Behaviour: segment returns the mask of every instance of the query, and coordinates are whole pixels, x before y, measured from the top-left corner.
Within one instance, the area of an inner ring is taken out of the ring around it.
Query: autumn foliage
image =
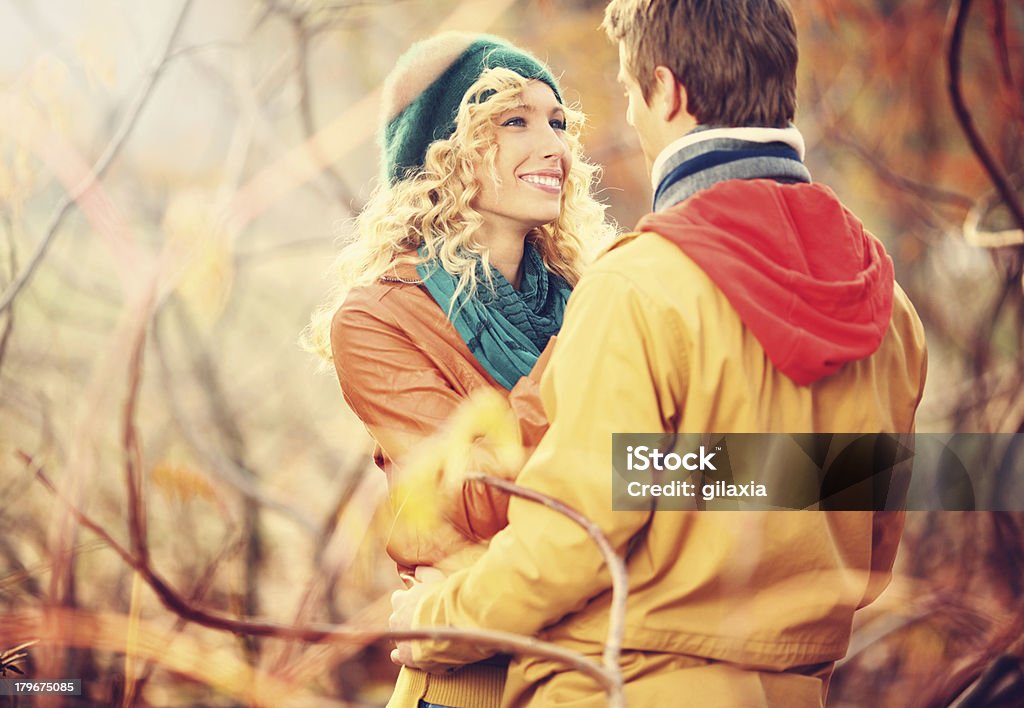
[[[396,57],[414,40],[444,27],[506,34],[547,60],[589,117],[584,140],[590,159],[603,165],[602,197],[624,230],[649,209],[651,185],[615,81],[617,54],[598,29],[603,3],[584,0],[383,0],[377,3],[319,0],[130,3],[7,3],[0,7],[0,335],[0,657],[28,676],[83,679],[86,696],[67,705],[302,705],[383,704],[395,675],[380,637],[397,577],[383,550],[388,530],[383,476],[371,465],[369,438],[343,403],[335,380],[295,345],[297,335],[330,286],[322,277],[376,175],[375,120],[380,83]],[[830,185],[884,242],[927,330],[931,363],[918,431],[1024,432],[1024,4],[1010,0],[793,0],[802,40],[798,118],[813,179]],[[943,706],[965,693],[961,706],[1024,704],[1024,512],[911,513],[891,588],[856,620],[850,652],[833,677],[830,705]],[[1024,474],[1024,450],[1007,459],[1013,474]]]

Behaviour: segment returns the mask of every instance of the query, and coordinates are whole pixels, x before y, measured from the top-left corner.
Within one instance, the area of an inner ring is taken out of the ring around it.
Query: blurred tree
[[[508,35],[549,61],[590,119],[584,138],[590,156],[604,166],[602,185],[611,216],[626,230],[649,208],[650,184],[615,81],[616,52],[599,31],[604,1],[229,0],[219,3],[0,3],[0,266],[0,619],[47,608],[84,628],[68,654],[55,644],[28,648],[33,673],[87,678],[85,701],[160,704],[247,701],[253,687],[202,660],[209,656],[305,699],[383,702],[394,676],[385,643],[347,649],[281,639],[243,640],[202,627],[162,606],[126,565],[31,478],[42,467],[69,498],[120,538],[132,528],[126,467],[136,487],[149,556],[188,600],[213,611],[274,617],[281,623],[382,621],[382,600],[398,583],[382,549],[388,531],[380,476],[368,459],[367,439],[329,375],[321,375],[293,341],[328,286],[310,274],[324,272],[376,177],[375,90],[407,45],[444,25]],[[930,377],[918,424],[921,431],[1024,432],[1024,308],[1021,224],[996,172],[1021,202],[1024,156],[1024,4],[1004,0],[793,0],[802,39],[798,125],[807,139],[812,175],[833,187],[886,243],[930,336]],[[893,586],[859,621],[850,655],[834,677],[833,704],[938,705],[966,691],[1010,691],[1023,627],[1024,519],[1020,513],[912,514]],[[113,640],[126,624],[140,628],[137,651]],[[1024,469],[1018,448],[1006,455],[1008,475]]]

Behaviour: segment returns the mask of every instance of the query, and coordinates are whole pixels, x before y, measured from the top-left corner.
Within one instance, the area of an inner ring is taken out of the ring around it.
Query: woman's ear
[[[685,88],[679,82],[669,68],[659,64],[655,69],[654,75],[655,79],[653,102],[656,106],[661,118],[666,122],[670,122],[681,116],[680,112],[686,112],[687,106],[687,100]]]

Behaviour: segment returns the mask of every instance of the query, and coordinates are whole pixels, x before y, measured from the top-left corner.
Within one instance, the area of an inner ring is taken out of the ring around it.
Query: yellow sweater
[[[458,708],[499,708],[507,671],[507,660],[498,660],[478,663],[450,671],[433,674],[403,667],[391,698],[387,704],[387,708],[416,708],[420,699],[440,705]]]

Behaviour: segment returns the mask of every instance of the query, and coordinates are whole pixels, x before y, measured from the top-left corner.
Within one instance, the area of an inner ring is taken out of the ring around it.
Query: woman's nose
[[[544,141],[542,147],[544,158],[562,158],[567,154],[568,148],[561,131],[548,125],[544,135]]]

